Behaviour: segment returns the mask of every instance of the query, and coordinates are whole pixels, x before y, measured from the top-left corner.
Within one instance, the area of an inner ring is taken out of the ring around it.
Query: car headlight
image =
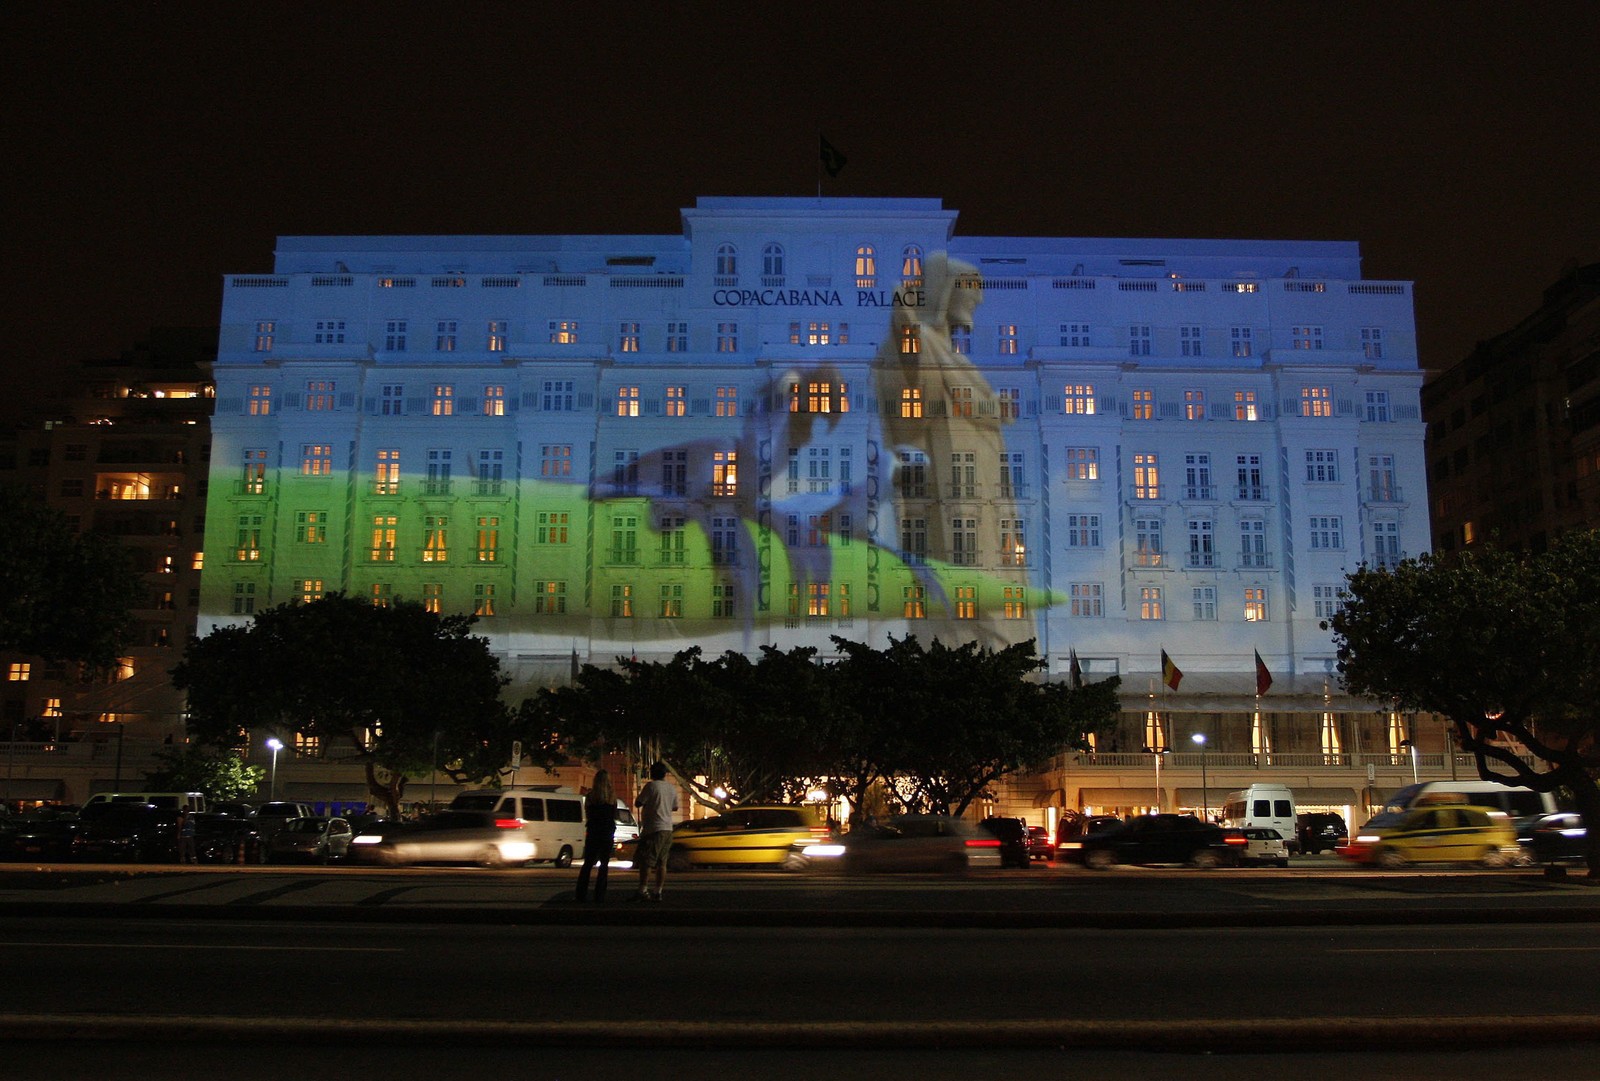
[[[531,842],[521,841],[501,842],[499,846],[502,858],[508,861],[517,862],[524,862],[532,859],[536,848]]]
[[[380,835],[370,834],[363,834],[352,838],[351,844],[376,844],[381,843],[383,839]]]
[[[801,854],[809,858],[837,858],[843,855],[845,850],[843,845],[835,844],[813,844],[802,847]]]
[[[1370,844],[1379,842],[1382,839],[1380,835],[1359,835],[1354,839],[1354,843],[1361,843]]]

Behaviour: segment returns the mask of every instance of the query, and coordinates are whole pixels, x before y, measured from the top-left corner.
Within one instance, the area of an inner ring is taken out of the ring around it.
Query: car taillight
[[[514,818],[508,819],[498,817],[495,821],[496,828],[503,829],[518,829],[522,828],[522,821]]]
[[[966,839],[964,843],[966,847],[973,848],[998,848],[1002,845],[998,839],[988,838],[973,838],[971,839]]]
[[[1229,835],[1224,838],[1226,844],[1243,846],[1248,844],[1248,838],[1242,835]]]

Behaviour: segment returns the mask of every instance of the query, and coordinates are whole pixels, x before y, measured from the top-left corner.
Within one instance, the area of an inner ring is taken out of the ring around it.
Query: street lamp
[[[283,744],[278,738],[271,738],[266,741],[266,747],[272,751],[271,770],[269,777],[269,799],[275,799],[276,795],[275,781],[278,752],[282,749]]]
[[[1202,819],[1209,822],[1209,807],[1206,750],[1206,736],[1202,733],[1195,733],[1191,738],[1194,743],[1199,746],[1201,752],[1202,766]]]
[[[1418,767],[1418,761],[1419,753],[1416,744],[1410,740],[1402,740],[1397,746],[1408,749],[1410,757],[1413,775],[1413,784],[1417,784],[1419,780]]]

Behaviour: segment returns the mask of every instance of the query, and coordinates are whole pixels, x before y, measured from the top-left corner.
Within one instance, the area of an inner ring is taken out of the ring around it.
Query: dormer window
[[[785,275],[785,258],[783,249],[780,244],[772,243],[764,246],[762,260],[763,286],[774,287],[783,286]]]
[[[912,287],[921,287],[923,283],[923,256],[922,249],[916,245],[909,245],[903,250],[902,273],[902,278],[904,285]]]
[[[737,274],[737,250],[732,244],[722,244],[716,250],[716,275],[719,285],[729,285],[736,284]]]
[[[856,249],[855,264],[856,288],[876,288],[876,264],[875,249],[869,245],[861,245]]]

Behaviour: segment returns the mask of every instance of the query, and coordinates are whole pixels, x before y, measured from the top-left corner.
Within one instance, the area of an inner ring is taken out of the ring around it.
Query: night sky
[[[1600,261],[1600,5],[1589,3],[1181,4],[779,3],[721,4],[84,4],[7,3],[0,14],[5,362],[0,407],[26,405],[48,373],[125,349],[154,326],[215,324],[224,273],[269,271],[277,234],[448,233],[677,233],[679,210],[700,195],[816,195],[820,132],[849,158],[824,195],[942,197],[964,234],[1358,240],[1367,277],[1414,280],[1424,367],[1445,367],[1528,313],[1569,263]]]

